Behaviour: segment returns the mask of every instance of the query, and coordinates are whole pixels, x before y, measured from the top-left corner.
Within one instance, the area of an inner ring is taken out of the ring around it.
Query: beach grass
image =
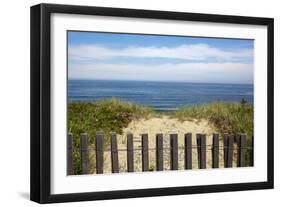
[[[220,133],[236,134],[237,133],[244,133],[251,137],[253,134],[253,129],[254,113],[253,106],[245,103],[233,103],[215,102],[213,103],[183,107],[171,114],[172,118],[177,118],[182,121],[186,120],[197,119],[205,119],[215,126]]]

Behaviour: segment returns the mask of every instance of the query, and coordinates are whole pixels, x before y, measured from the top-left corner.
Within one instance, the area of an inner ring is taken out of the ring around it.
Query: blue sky
[[[68,31],[68,67],[69,79],[102,79],[125,80],[142,80],[165,81],[203,82],[216,83],[253,83],[253,60],[254,40],[190,37],[174,36],[152,35],[125,34],[111,33],[85,32],[78,32]]]

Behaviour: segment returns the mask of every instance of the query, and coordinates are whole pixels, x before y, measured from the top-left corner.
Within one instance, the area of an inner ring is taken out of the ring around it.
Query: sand
[[[169,148],[170,142],[169,136],[173,133],[178,133],[178,142],[179,148],[184,147],[184,134],[188,133],[192,133],[192,144],[194,147],[192,151],[192,169],[198,169],[198,165],[196,143],[196,133],[201,133],[206,134],[206,139],[207,151],[206,155],[207,163],[207,168],[212,168],[212,157],[211,153],[212,137],[213,133],[216,133],[216,129],[205,120],[196,120],[184,121],[182,122],[177,119],[166,116],[161,116],[163,117],[137,120],[133,120],[124,131],[123,135],[117,135],[119,154],[119,164],[120,172],[127,172],[127,158],[126,145],[127,139],[126,137],[127,133],[132,133],[134,136],[134,171],[141,171],[141,134],[148,134],[149,148],[156,148],[156,142],[155,136],[158,132],[163,134],[164,148],[167,148]],[[111,173],[111,163],[110,148],[104,152],[104,173]],[[149,152],[149,170],[156,170],[155,154],[156,154],[155,150],[151,149]],[[165,149],[164,152],[164,170],[170,170],[170,153],[169,149]],[[184,149],[179,149],[179,170],[184,170]],[[223,168],[223,150],[220,150],[219,157],[219,166]],[[222,149],[223,143],[220,138],[220,149]],[[233,161],[233,167],[237,166],[236,165],[235,158]]]

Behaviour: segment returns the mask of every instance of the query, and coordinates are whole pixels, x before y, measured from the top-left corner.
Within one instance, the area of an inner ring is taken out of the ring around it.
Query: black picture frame
[[[274,185],[274,148],[273,143],[274,101],[274,69],[273,71],[274,63],[273,55],[274,49],[274,20],[270,18],[203,14],[161,11],[128,9],[65,5],[45,4],[40,4],[31,7],[31,60],[31,146],[30,157],[31,161],[30,188],[31,195],[30,199],[35,202],[44,203],[79,201],[97,200],[157,196],[203,193],[265,189],[271,189]],[[50,109],[51,93],[50,82],[51,78],[50,69],[50,51],[50,33],[51,29],[50,16],[53,13],[61,13],[121,17],[147,18],[158,19],[218,23],[226,23],[256,25],[262,25],[267,26],[267,41],[268,45],[267,50],[267,73],[268,77],[267,84],[267,108],[268,115],[267,120],[268,133],[267,136],[267,181],[263,182],[255,182],[232,184],[209,185],[185,187],[177,187],[146,189],[80,193],[66,194],[51,194],[50,174],[51,166],[50,153],[51,145],[50,140],[51,118]]]

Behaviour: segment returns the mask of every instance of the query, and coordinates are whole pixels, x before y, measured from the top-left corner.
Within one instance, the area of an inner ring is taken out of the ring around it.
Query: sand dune
[[[124,131],[123,135],[117,135],[118,142],[119,156],[119,160],[120,172],[126,172],[127,168],[126,147],[126,133],[133,133],[134,137],[134,149],[136,149],[134,153],[135,171],[141,171],[141,151],[139,150],[141,147],[141,134],[147,133],[149,138],[149,148],[155,148],[156,142],[155,136],[158,132],[163,134],[164,148],[168,148],[170,144],[169,141],[169,135],[172,133],[178,133],[178,141],[179,147],[184,147],[184,133],[192,133],[192,143],[196,148],[196,133],[202,133],[206,134],[207,154],[206,153],[207,161],[207,168],[211,168],[212,160],[211,153],[212,137],[213,133],[216,133],[216,129],[212,126],[205,120],[194,120],[186,121],[182,122],[176,119],[167,116],[163,116],[158,118],[154,118],[137,120],[132,121]],[[110,151],[105,151],[104,158],[104,173],[111,173],[111,164]],[[155,154],[155,150],[149,150],[149,167],[152,171],[156,169]],[[164,150],[164,170],[170,170],[170,161],[169,150]],[[192,164],[193,169],[198,169],[197,149],[193,147],[192,156]],[[184,150],[179,148],[179,170],[184,170]],[[220,167],[223,167],[223,152],[224,151],[220,150],[220,157],[219,161]],[[220,141],[220,147],[223,147],[223,143],[224,142]],[[235,160],[234,158],[233,166],[235,167]]]

